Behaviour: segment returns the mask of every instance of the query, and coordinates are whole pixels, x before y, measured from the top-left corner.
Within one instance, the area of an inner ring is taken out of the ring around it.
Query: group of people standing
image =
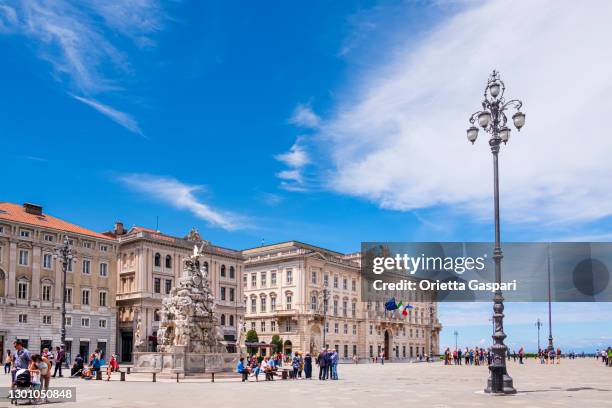
[[[612,367],[612,347],[608,347],[607,349],[600,350],[602,351],[597,350],[596,354],[596,358],[599,360],[600,356],[602,362],[605,366]]]
[[[555,349],[551,348],[549,349],[540,349],[537,356],[539,359],[541,364],[556,364],[560,364],[562,353],[560,348]]]
[[[312,357],[309,352],[304,355],[299,352],[295,352],[292,357],[290,354],[283,359],[282,353],[277,353],[271,357],[267,356],[263,357],[254,355],[246,359],[241,356],[236,368],[236,372],[241,374],[243,382],[247,381],[249,376],[253,376],[258,382],[259,374],[264,373],[266,381],[273,381],[275,376],[280,375],[280,370],[284,367],[291,366],[291,371],[288,376],[293,379],[299,379],[303,378],[312,379]]]
[[[471,348],[466,347],[464,351],[460,348],[451,352],[450,348],[446,348],[444,355],[444,365],[482,365],[491,363],[492,355],[491,350],[477,347]]]
[[[338,368],[339,356],[337,350],[333,349],[322,349],[317,357],[316,362],[319,367],[319,380],[327,380],[328,378],[332,380],[338,380]]]

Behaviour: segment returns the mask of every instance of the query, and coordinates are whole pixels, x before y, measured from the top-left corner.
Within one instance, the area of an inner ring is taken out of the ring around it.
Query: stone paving
[[[119,376],[115,375],[111,382],[63,378],[52,382],[52,386],[77,386],[77,402],[51,405],[71,407],[176,407],[199,406],[228,407],[274,407],[283,405],[289,407],[416,407],[487,407],[495,405],[507,407],[578,407],[582,408],[601,407],[612,407],[612,368],[607,368],[592,358],[572,360],[563,360],[561,365],[545,366],[532,359],[521,365],[509,361],[509,373],[513,376],[518,395],[496,397],[482,393],[488,373],[486,366],[445,366],[440,363],[343,365],[339,367],[340,381],[294,380],[267,382],[263,381],[243,383],[235,379],[217,379],[214,384],[207,380],[182,380],[180,384],[169,378],[158,378],[156,383],[151,382],[151,374],[129,374],[126,382],[119,382]],[[0,406],[9,406],[8,400],[0,400]]]

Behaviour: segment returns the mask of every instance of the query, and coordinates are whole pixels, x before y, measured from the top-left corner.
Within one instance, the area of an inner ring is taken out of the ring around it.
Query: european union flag
[[[395,298],[392,298],[386,302],[385,303],[385,310],[391,311],[399,309],[396,303]]]

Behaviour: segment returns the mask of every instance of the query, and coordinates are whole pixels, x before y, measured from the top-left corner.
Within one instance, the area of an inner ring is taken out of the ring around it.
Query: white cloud
[[[306,187],[304,172],[304,168],[311,162],[310,157],[307,151],[302,145],[303,137],[299,137],[287,153],[280,154],[275,156],[275,159],[285,164],[289,168],[276,173],[276,176],[281,180],[280,187],[286,190],[296,192],[303,192],[308,190]]]
[[[500,167],[503,218],[509,222],[580,223],[612,215],[612,191],[605,181],[612,173],[612,138],[605,136],[612,102],[607,96],[612,85],[612,54],[601,51],[612,48],[612,3],[601,1],[588,8],[571,1],[544,0],[536,4],[499,0],[475,4],[439,25],[414,46],[414,37],[405,32],[407,45],[391,51],[391,63],[382,63],[355,83],[338,104],[331,119],[320,124],[319,145],[329,154],[332,166],[325,179],[330,190],[371,200],[383,208],[409,210],[443,205],[467,212],[477,218],[489,219],[492,205],[492,159],[483,132],[474,147],[465,138],[468,116],[479,108],[486,79],[492,69],[499,69],[507,86],[506,97],[523,99],[528,122],[520,133],[513,131],[509,144],[501,148]]]
[[[101,113],[107,116],[117,123],[131,131],[138,134],[143,135],[143,134],[136,120],[130,115],[103,104],[95,100],[81,97],[74,95],[73,96],[75,99],[86,104],[86,105],[90,106]]]
[[[0,33],[20,35],[30,40],[38,51],[38,57],[50,63],[55,79],[65,84],[70,94],[79,94],[83,99],[77,99],[91,106],[95,106],[87,102],[92,100],[91,95],[122,89],[116,79],[131,72],[126,53],[121,51],[112,41],[122,36],[130,39],[139,47],[154,44],[149,36],[161,28],[163,16],[156,0],[116,1],[112,2],[89,0],[78,2],[63,0],[31,0],[20,2],[0,0]],[[129,120],[117,120],[117,109],[107,107],[97,110],[134,133],[140,133],[140,129],[133,118]]]
[[[183,210],[187,210],[197,217],[219,227],[228,230],[234,230],[243,227],[237,215],[227,212],[214,209],[199,200],[194,193],[203,188],[201,186],[185,184],[173,178],[146,174],[129,174],[119,177],[119,180],[127,186],[137,191],[145,193],[155,200],[169,204],[178,209]]]
[[[299,104],[294,111],[292,116],[289,120],[290,123],[301,127],[310,128],[315,128],[319,125],[321,121],[319,117],[313,112],[311,107],[307,105]]]
[[[292,146],[288,152],[281,154],[275,156],[276,159],[284,163],[289,167],[300,168],[304,166],[310,162],[309,156],[306,150],[300,145],[298,141]]]

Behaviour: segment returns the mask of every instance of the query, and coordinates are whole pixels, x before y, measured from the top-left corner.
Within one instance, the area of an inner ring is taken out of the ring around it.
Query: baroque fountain
[[[195,244],[193,254],[183,262],[183,272],[175,287],[171,289],[169,296],[163,299],[160,314],[160,327],[158,331],[158,342],[157,351],[153,352],[142,351],[141,335],[138,325],[135,336],[134,372],[154,372],[172,374],[194,375],[208,373],[233,371],[240,354],[227,352],[218,321],[214,314],[215,301],[209,286],[208,271],[201,266],[199,259],[205,242],[199,247]]]

